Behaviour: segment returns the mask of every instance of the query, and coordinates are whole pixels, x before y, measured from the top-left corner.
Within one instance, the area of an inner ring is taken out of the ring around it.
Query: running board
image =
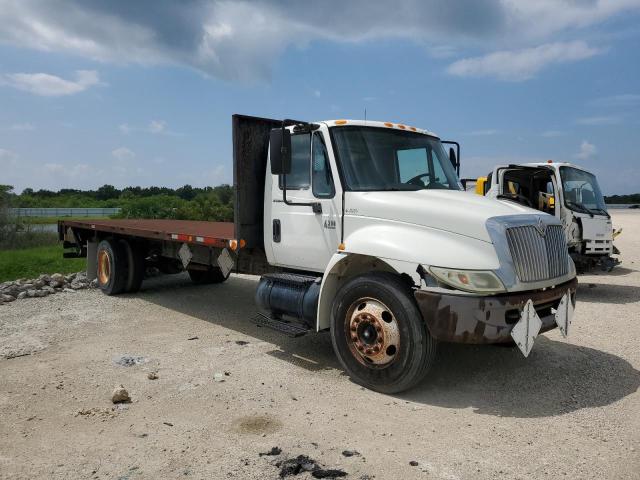
[[[261,313],[259,313],[251,320],[259,326],[270,328],[293,338],[299,337],[304,335],[311,330],[306,326],[296,322],[290,322],[283,320],[270,317]]]

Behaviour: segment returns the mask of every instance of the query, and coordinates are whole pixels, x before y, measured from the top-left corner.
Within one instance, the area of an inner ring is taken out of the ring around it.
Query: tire
[[[126,284],[123,291],[129,293],[134,293],[139,291],[145,275],[145,259],[144,250],[138,246],[135,242],[124,240],[119,240],[125,252],[127,261],[127,277]]]
[[[230,275],[224,276],[220,268],[211,268],[207,270],[188,270],[189,275],[191,280],[194,284],[217,284],[226,281],[229,276]]]
[[[384,272],[375,272],[350,279],[339,291],[334,301],[331,318],[331,333],[334,350],[340,362],[353,381],[372,390],[388,394],[398,393],[411,388],[420,382],[434,363],[437,342],[429,333],[413,298],[410,288],[395,275]]]
[[[98,287],[107,295],[115,295],[123,292],[126,286],[128,275],[128,264],[126,250],[120,241],[112,239],[108,239],[100,242],[97,249],[97,275]]]

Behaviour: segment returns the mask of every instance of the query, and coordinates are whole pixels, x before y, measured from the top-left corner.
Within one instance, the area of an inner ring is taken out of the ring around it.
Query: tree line
[[[119,189],[111,185],[105,185],[95,190],[62,189],[58,191],[25,189],[19,194],[13,192],[13,187],[6,185],[0,185],[0,201],[6,206],[17,208],[106,208],[118,207],[122,209],[119,218],[145,218],[226,221],[232,221],[234,192],[232,186],[224,184],[214,187],[194,187],[186,185],[176,189],[165,187],[128,187]]]

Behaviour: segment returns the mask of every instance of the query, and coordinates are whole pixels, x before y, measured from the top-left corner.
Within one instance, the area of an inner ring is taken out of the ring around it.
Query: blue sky
[[[427,129],[462,143],[462,176],[470,177],[486,173],[495,164],[552,159],[570,161],[595,171],[606,194],[640,192],[640,165],[637,144],[640,127],[640,0],[541,0],[534,2],[495,0],[374,2],[216,1],[201,0],[124,2],[0,0],[0,143],[0,181],[21,188],[92,188],[107,183],[115,185],[213,185],[232,181],[230,124],[233,113],[306,119],[362,118],[366,107],[368,119],[401,122]]]

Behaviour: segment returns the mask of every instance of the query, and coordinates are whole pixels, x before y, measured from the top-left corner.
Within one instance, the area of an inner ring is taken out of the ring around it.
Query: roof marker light
[[[347,124],[347,120],[336,120],[334,123],[337,125],[342,125]]]
[[[384,125],[388,127],[393,127],[393,123],[387,122],[385,122]]]
[[[552,164],[553,162],[554,161],[550,159],[548,160],[547,161],[548,164]]]
[[[415,132],[416,131],[417,131],[416,127],[409,127],[411,130]]]
[[[398,123],[398,128],[403,129],[403,130],[406,129],[405,125],[399,124]]]

